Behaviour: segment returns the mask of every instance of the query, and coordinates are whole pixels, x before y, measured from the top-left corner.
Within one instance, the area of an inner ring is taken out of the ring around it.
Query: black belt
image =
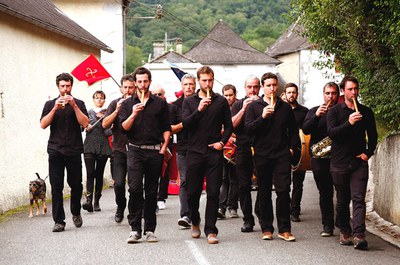
[[[129,142],[129,146],[131,146],[139,149],[152,150],[159,150],[157,151],[161,150],[161,144],[151,145],[137,145],[130,143]]]

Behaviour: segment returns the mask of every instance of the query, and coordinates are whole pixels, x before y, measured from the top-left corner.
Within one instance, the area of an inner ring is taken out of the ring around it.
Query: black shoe
[[[94,203],[93,207],[94,211],[101,211],[101,209],[99,205],[99,202],[94,202]]]
[[[72,218],[74,225],[78,228],[82,226],[83,222],[81,215],[74,216],[73,214]]]
[[[121,223],[124,217],[124,210],[122,210],[118,208],[117,209],[115,215],[115,222],[120,223]]]
[[[291,215],[291,221],[294,222],[301,222],[300,217],[299,219],[299,215]]]
[[[89,212],[93,212],[93,208],[92,201],[87,200],[84,204],[83,202],[82,208],[87,211]]]
[[[364,250],[366,250],[368,248],[368,244],[364,237],[362,236],[355,236],[352,241],[355,249]]]
[[[243,226],[241,228],[241,232],[245,232],[243,233],[249,232],[253,232],[253,227],[254,225],[250,223],[246,222],[245,222]]]
[[[65,226],[64,224],[56,223],[55,224],[53,228],[52,232],[61,232],[65,230]]]
[[[222,208],[220,208],[218,209],[217,218],[220,219],[224,219],[226,218],[225,214],[226,210]]]
[[[329,237],[333,235],[333,228],[329,227],[330,226],[325,226],[322,232],[320,233],[321,237]]]

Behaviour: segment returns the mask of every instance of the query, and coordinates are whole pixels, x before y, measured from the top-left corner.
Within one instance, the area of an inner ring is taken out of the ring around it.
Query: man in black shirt
[[[331,171],[337,195],[337,210],[336,225],[340,230],[340,244],[345,245],[349,245],[353,244],[356,249],[365,249],[369,246],[365,238],[365,217],[366,211],[365,198],[369,173],[368,160],[374,153],[377,143],[377,133],[374,115],[371,109],[359,103],[357,100],[359,89],[359,84],[356,78],[346,75],[340,84],[341,91],[344,95],[344,102],[338,104],[331,108],[327,115],[327,121],[328,135],[332,140]],[[352,200],[353,210],[353,215],[352,226],[350,226],[350,217],[349,204]]]
[[[121,77],[121,89],[122,97],[119,98],[112,101],[108,107],[102,123],[103,128],[112,128],[113,135],[112,139],[113,159],[112,168],[114,180],[114,190],[117,207],[114,219],[118,223],[122,222],[126,205],[125,187],[127,170],[127,154],[126,147],[128,140],[126,134],[122,133],[118,116],[122,103],[126,99],[132,96],[135,91],[135,86],[133,76],[128,74]]]
[[[232,120],[233,125],[236,136],[236,170],[239,188],[239,200],[242,212],[243,212],[243,219],[244,223],[240,230],[243,232],[252,232],[255,223],[253,214],[252,213],[252,203],[251,190],[253,171],[254,171],[251,147],[252,138],[247,133],[244,128],[245,120],[245,113],[248,106],[251,102],[259,99],[260,81],[258,77],[254,76],[248,76],[245,81],[245,87],[246,97],[234,103],[231,110]]]
[[[206,190],[207,192],[207,199],[205,223],[204,231],[207,237],[208,243],[213,244],[218,243],[217,235],[218,231],[216,224],[217,219],[219,190],[221,185],[222,175],[222,162],[223,158],[222,149],[232,133],[232,124],[230,111],[228,103],[226,99],[212,91],[214,80],[214,73],[212,69],[206,65],[198,69],[197,74],[200,90],[194,95],[186,99],[183,104],[183,126],[188,133],[189,142],[187,152],[187,183],[188,199],[192,221],[192,238],[200,238],[200,227],[199,202],[202,190],[204,176],[207,180]],[[221,129],[224,129],[222,136]]]
[[[185,74],[181,80],[181,86],[183,93],[181,97],[171,104],[173,107],[170,114],[171,125],[171,129],[173,134],[177,134],[177,142],[176,146],[177,158],[177,162],[179,171],[180,183],[179,195],[180,203],[180,217],[181,217],[178,221],[178,225],[186,228],[190,228],[192,223],[190,216],[190,211],[188,203],[187,194],[187,164],[186,155],[188,142],[187,131],[183,128],[182,117],[182,108],[184,100],[185,99],[194,94],[196,86],[195,76],[189,74]]]
[[[81,155],[83,152],[82,127],[86,128],[89,123],[88,114],[84,102],[71,96],[71,92],[73,83],[73,77],[67,73],[62,73],[56,77],[56,82],[59,92],[58,98],[47,101],[44,106],[40,122],[41,128],[45,129],[50,125],[50,135],[48,143],[47,151],[49,155],[49,173],[52,197],[52,213],[55,224],[53,228],[53,232],[61,232],[65,230],[65,214],[63,206],[64,171],[67,169],[67,181],[71,189],[71,210],[73,222],[76,227],[82,227],[82,218],[80,214],[81,206],[80,200],[82,196],[83,187],[82,184],[82,168]]]
[[[142,214],[144,218],[144,233],[147,242],[157,242],[158,240],[154,233],[156,226],[156,217],[157,197],[158,179],[161,174],[163,159],[166,154],[170,136],[171,126],[170,128],[168,106],[166,101],[150,93],[149,89],[151,82],[151,74],[149,70],[143,67],[138,67],[133,74],[137,93],[123,102],[119,114],[120,122],[123,130],[127,135],[129,140],[127,153],[128,165],[128,175],[129,197],[128,208],[129,212],[128,219],[132,231],[127,241],[129,243],[137,243],[140,239],[142,235]],[[144,179],[144,186],[145,200],[143,197],[143,177]]]
[[[301,210],[300,206],[302,197],[303,189],[303,184],[305,177],[306,171],[297,169],[297,170],[292,172],[292,181],[293,185],[291,201],[291,220],[294,222],[301,222],[299,217]],[[301,129],[302,124],[307,114],[308,110],[307,108],[301,105],[297,102],[298,94],[298,86],[293,83],[287,83],[284,88],[284,90],[286,101],[292,108],[295,117],[297,128]]]
[[[313,174],[319,193],[319,202],[322,219],[323,231],[319,234],[323,237],[329,237],[333,235],[334,225],[333,187],[333,183],[332,176],[330,172],[330,154],[328,155],[320,152],[317,156],[313,155],[311,157],[311,162]],[[323,89],[323,95],[324,103],[309,110],[302,126],[303,131],[306,135],[311,134],[310,144],[310,148],[324,139],[328,136],[327,130],[326,119],[327,115],[326,115],[330,108],[337,104],[339,96],[339,88],[337,84],[333,82],[328,82]]]
[[[250,104],[247,108],[245,116],[245,127],[249,134],[254,136],[253,146],[254,148],[254,161],[257,174],[258,190],[258,204],[257,209],[260,225],[263,233],[262,240],[272,240],[274,231],[273,222],[272,191],[272,183],[274,185],[277,196],[276,203],[276,212],[278,227],[278,237],[286,241],[294,241],[295,239],[291,232],[290,213],[290,197],[291,171],[291,159],[294,149],[299,147],[300,143],[298,132],[293,112],[289,105],[276,96],[278,84],[278,79],[276,75],[272,73],[267,73],[262,76],[261,81],[264,93],[263,97]]]
[[[237,218],[239,217],[237,213],[238,205],[238,182],[236,172],[236,166],[225,158],[223,161],[223,175],[222,182],[220,190],[219,201],[218,218],[223,219],[226,217],[226,210],[228,210],[229,216],[232,218]],[[228,85],[223,86],[222,91],[223,96],[227,99],[230,109],[232,106],[237,100],[236,95],[237,94],[236,87],[230,84],[226,84]]]

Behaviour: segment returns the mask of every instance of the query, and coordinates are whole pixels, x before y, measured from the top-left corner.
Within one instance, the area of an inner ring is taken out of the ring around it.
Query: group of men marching
[[[146,242],[158,242],[155,233],[158,183],[163,169],[162,165],[169,152],[168,147],[172,133],[177,135],[177,160],[180,177],[180,212],[179,225],[191,229],[191,238],[201,238],[199,205],[205,176],[207,198],[204,223],[204,233],[209,244],[219,243],[217,223],[219,211],[219,198],[223,175],[223,149],[233,132],[236,136],[236,165],[233,169],[237,179],[237,195],[243,215],[242,232],[252,232],[255,225],[251,192],[254,171],[257,178],[258,192],[254,212],[259,221],[263,240],[272,240],[274,236],[272,191],[274,187],[276,198],[277,237],[287,241],[295,241],[290,221],[299,221],[301,195],[305,172],[293,172],[293,195],[290,194],[292,179],[291,167],[293,158],[300,150],[299,128],[311,136],[310,147],[329,136],[332,142],[330,154],[324,157],[312,156],[311,161],[313,174],[319,191],[323,230],[320,236],[332,236],[335,224],[340,230],[340,244],[353,245],[357,249],[366,249],[368,245],[365,239],[365,195],[368,176],[368,159],[373,155],[377,142],[377,135],[373,111],[357,101],[359,85],[355,78],[346,76],[339,85],[345,99],[339,104],[339,86],[331,81],[323,87],[324,103],[309,110],[297,103],[298,88],[293,82],[285,86],[285,101],[277,96],[278,78],[274,73],[266,73],[260,78],[251,75],[245,79],[245,98],[231,102],[213,90],[214,72],[209,66],[203,66],[197,70],[197,77],[187,74],[181,80],[183,95],[171,104],[151,93],[149,89],[152,81],[151,71],[143,67],[137,68],[132,74],[123,76],[121,80],[122,97],[111,102],[102,123],[104,128],[113,128],[113,173],[116,204],[115,222],[120,223],[123,219],[126,206],[128,210],[128,220],[131,230],[127,243],[138,243],[144,235]],[[41,120],[42,129],[51,126],[48,150],[53,199],[53,216],[56,232],[63,231],[65,215],[62,205],[62,189],[54,189],[54,184],[64,179],[63,167],[67,167],[67,177],[71,186],[71,209],[75,226],[80,227],[82,223],[79,200],[82,193],[82,175],[69,168],[77,164],[81,151],[79,139],[75,139],[74,147],[67,147],[66,138],[60,137],[66,133],[75,133],[88,125],[85,104],[71,96],[72,81],[66,77],[56,82],[61,95],[45,105]],[[336,219],[334,223],[333,186],[337,190]],[[126,173],[128,181],[129,200],[127,204],[125,193]],[[353,204],[353,220],[350,226],[350,200]],[[61,125],[61,120],[71,121],[66,125]],[[200,88],[196,92],[196,80]]]

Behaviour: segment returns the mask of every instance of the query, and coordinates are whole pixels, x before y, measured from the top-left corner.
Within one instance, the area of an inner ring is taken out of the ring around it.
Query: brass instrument
[[[311,151],[313,159],[314,158],[330,158],[331,148],[332,144],[332,140],[328,136],[326,137],[317,143],[311,146]]]
[[[353,96],[353,101],[356,113],[357,112],[359,112],[356,100]]]
[[[144,93],[145,95],[144,91],[141,91],[141,103],[145,104],[144,103]]]
[[[65,98],[66,94],[65,92],[64,95],[64,100],[62,104],[62,109],[64,109],[66,104]]]

